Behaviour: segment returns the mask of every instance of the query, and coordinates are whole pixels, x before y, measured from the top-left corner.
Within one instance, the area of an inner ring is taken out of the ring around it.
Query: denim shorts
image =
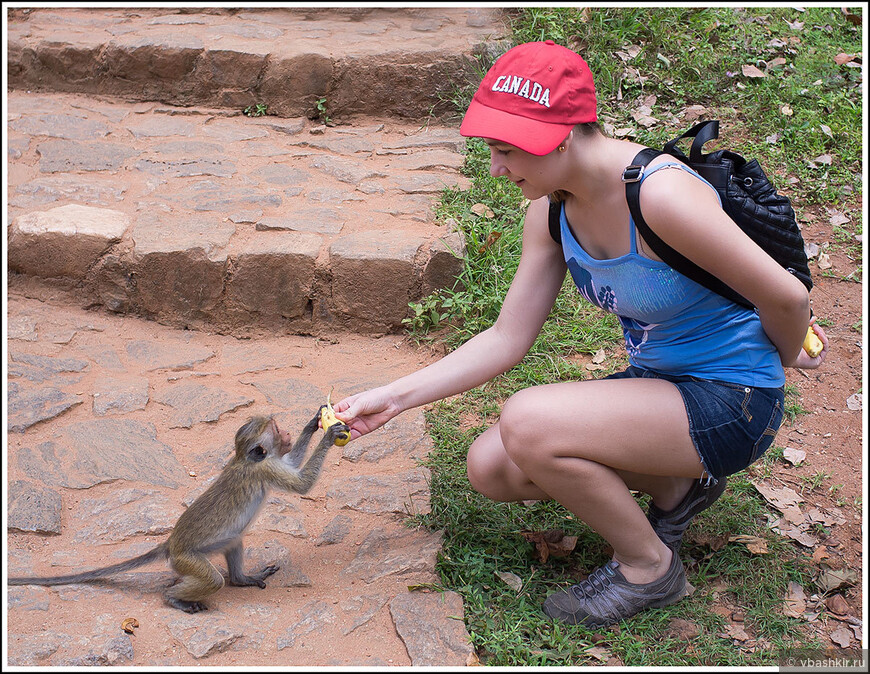
[[[751,387],[739,384],[701,379],[690,376],[674,376],[630,366],[626,370],[608,375],[605,379],[636,378],[657,378],[673,382],[681,393],[687,412],[691,437],[705,470],[705,476],[712,476],[714,482],[741,470],[758,460],[771,444],[782,421],[784,409],[784,388]]]

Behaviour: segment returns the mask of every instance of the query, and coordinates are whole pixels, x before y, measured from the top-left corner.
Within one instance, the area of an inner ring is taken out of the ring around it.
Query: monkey
[[[167,540],[141,555],[113,565],[81,573],[54,577],[9,577],[8,585],[38,585],[47,586],[88,582],[140,567],[151,562],[167,558],[173,570],[182,577],[166,591],[164,597],[170,606],[191,613],[208,610],[203,601],[225,585],[224,577],[206,556],[211,553],[222,552],[226,560],[230,585],[266,587],[264,580],[278,570],[278,565],[270,565],[251,575],[244,574],[242,536],[259,512],[270,487],[301,494],[307,493],[318,477],[328,450],[340,434],[349,430],[345,424],[338,423],[329,427],[304,466],[299,468],[312,436],[319,424],[321,410],[308,422],[293,445],[290,435],[280,430],[272,416],[254,416],[237,430],[234,442],[235,453],[218,477],[179,517]]]

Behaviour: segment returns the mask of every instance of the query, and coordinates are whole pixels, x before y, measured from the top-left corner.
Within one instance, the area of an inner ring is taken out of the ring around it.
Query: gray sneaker
[[[668,569],[662,578],[647,584],[635,584],[628,582],[618,569],[618,562],[611,561],[594,571],[582,582],[547,598],[543,605],[543,612],[549,617],[571,624],[581,624],[591,627],[602,627],[616,623],[645,609],[661,607],[674,603],[687,594],[685,568],[675,551]]]
[[[651,503],[647,512],[647,517],[653,529],[661,540],[675,552],[680,550],[683,534],[697,514],[708,508],[721,496],[727,485],[727,480],[723,477],[714,485],[705,488],[705,480],[698,480],[693,483],[683,500],[672,510],[665,512]]]

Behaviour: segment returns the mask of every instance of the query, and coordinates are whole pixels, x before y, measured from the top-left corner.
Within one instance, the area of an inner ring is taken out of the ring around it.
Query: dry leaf
[[[812,160],[815,163],[825,165],[831,165],[833,160],[831,154],[822,154]]]
[[[819,268],[823,270],[831,268],[832,266],[829,255],[826,253],[820,253],[817,264]]]
[[[686,108],[683,112],[684,119],[687,123],[698,119],[707,113],[707,108],[701,105],[693,105]]]
[[[486,205],[482,203],[476,203],[469,209],[474,213],[479,216],[483,216],[489,218],[494,218],[494,212]]]
[[[823,511],[816,508],[811,508],[806,514],[809,520],[814,523],[818,523],[828,527],[844,524],[846,520],[841,511],[837,509],[833,509],[830,511]]]
[[[769,503],[781,511],[787,507],[796,505],[804,500],[802,497],[793,490],[787,487],[778,488],[772,487],[763,483],[752,483],[765,499]]]
[[[785,518],[781,518],[771,525],[771,529],[775,532],[792,539],[804,546],[810,548],[814,548],[819,544],[819,540],[814,536],[799,527],[785,520]]]
[[[844,598],[841,594],[836,594],[828,597],[824,602],[827,609],[832,613],[839,616],[845,616],[851,612],[851,608]]]
[[[818,255],[820,251],[818,244],[811,242],[805,244],[804,249],[808,259],[812,259]]]
[[[782,509],[783,519],[792,524],[799,526],[804,525],[806,521],[806,519],[804,515],[797,506],[790,506]]]
[[[829,553],[826,546],[822,545],[817,547],[814,551],[812,557],[814,563],[819,564],[825,559],[830,558],[831,555]]]
[[[855,393],[847,399],[846,404],[849,410],[857,411],[861,411],[863,406],[863,393]]]
[[[716,536],[710,535],[697,530],[689,533],[689,536],[693,542],[708,546],[712,551],[717,551],[723,548],[728,542],[730,537],[729,534],[723,534]]]
[[[522,589],[523,583],[522,579],[514,573],[508,572],[496,572],[496,575],[516,592],[518,592]]]
[[[830,215],[829,221],[832,226],[840,226],[846,224],[850,222],[849,218],[845,214],[837,210],[829,211]]]
[[[794,581],[789,581],[787,590],[784,601],[783,613],[789,617],[798,618],[802,617],[806,609],[806,595],[801,585]]]
[[[484,243],[479,247],[478,251],[481,255],[483,253],[491,247],[498,241],[501,236],[501,232],[493,231],[488,234],[486,239]]]
[[[127,618],[122,621],[121,625],[121,629],[125,632],[129,634],[134,634],[134,628],[138,628],[140,626],[138,620],[134,618]]]
[[[775,67],[786,64],[786,59],[781,57],[777,57],[768,62],[768,67]]]
[[[702,630],[696,623],[680,618],[672,618],[669,622],[669,630],[678,641],[685,642],[689,642],[697,637],[701,634]]]
[[[861,25],[862,21],[861,15],[855,14],[846,8],[842,8],[842,11],[845,16],[846,20],[854,25]]]
[[[583,651],[587,654],[593,657],[602,662],[606,662],[610,658],[610,653],[604,648],[597,646],[593,646]]]
[[[857,54],[839,53],[834,58],[835,63],[839,65],[843,65],[851,62],[857,59],[861,55]]]
[[[592,358],[592,363],[599,364],[603,363],[606,357],[605,354],[605,350],[602,348],[596,352]]]
[[[568,555],[576,547],[577,536],[566,536],[564,531],[557,529],[540,532],[521,532],[521,535],[527,540],[535,544],[539,559],[541,563],[545,563],[550,556],[559,557]]]
[[[739,641],[746,641],[750,639],[750,637],[741,625],[731,623],[726,626],[726,637]]]
[[[821,124],[820,126],[823,133],[833,139],[833,135],[831,129],[827,125]]]
[[[787,104],[781,107],[781,113],[787,116],[791,116],[793,115],[793,111],[791,107]]]
[[[786,447],[783,451],[783,457],[795,466],[799,466],[806,458],[806,452],[807,451],[790,447]]]
[[[747,535],[736,535],[729,537],[729,542],[736,542],[745,544],[748,550],[753,554],[767,554],[768,552],[766,540],[755,536]]]
[[[802,30],[805,24],[805,22],[797,21],[793,22],[789,22],[787,19],[786,22],[789,26],[792,29],[798,31]]]
[[[835,569],[825,569],[819,576],[817,583],[824,593],[828,593],[845,585],[853,585],[858,581],[859,577],[857,573],[849,569],[833,570]]]
[[[845,628],[840,628],[829,634],[832,641],[842,648],[848,648],[851,644],[852,641],[850,631]]]
[[[645,128],[648,128],[658,123],[659,120],[651,116],[652,109],[648,106],[644,105],[631,113],[636,122]]]
[[[766,77],[766,74],[755,66],[751,65],[742,65],[742,72],[744,76],[752,78],[762,78]]]

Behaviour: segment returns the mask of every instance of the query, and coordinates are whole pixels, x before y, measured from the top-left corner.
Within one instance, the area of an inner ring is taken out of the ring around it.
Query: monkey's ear
[[[267,454],[266,450],[259,444],[251,448],[248,453],[248,458],[253,461],[257,462],[261,461],[265,459]]]

